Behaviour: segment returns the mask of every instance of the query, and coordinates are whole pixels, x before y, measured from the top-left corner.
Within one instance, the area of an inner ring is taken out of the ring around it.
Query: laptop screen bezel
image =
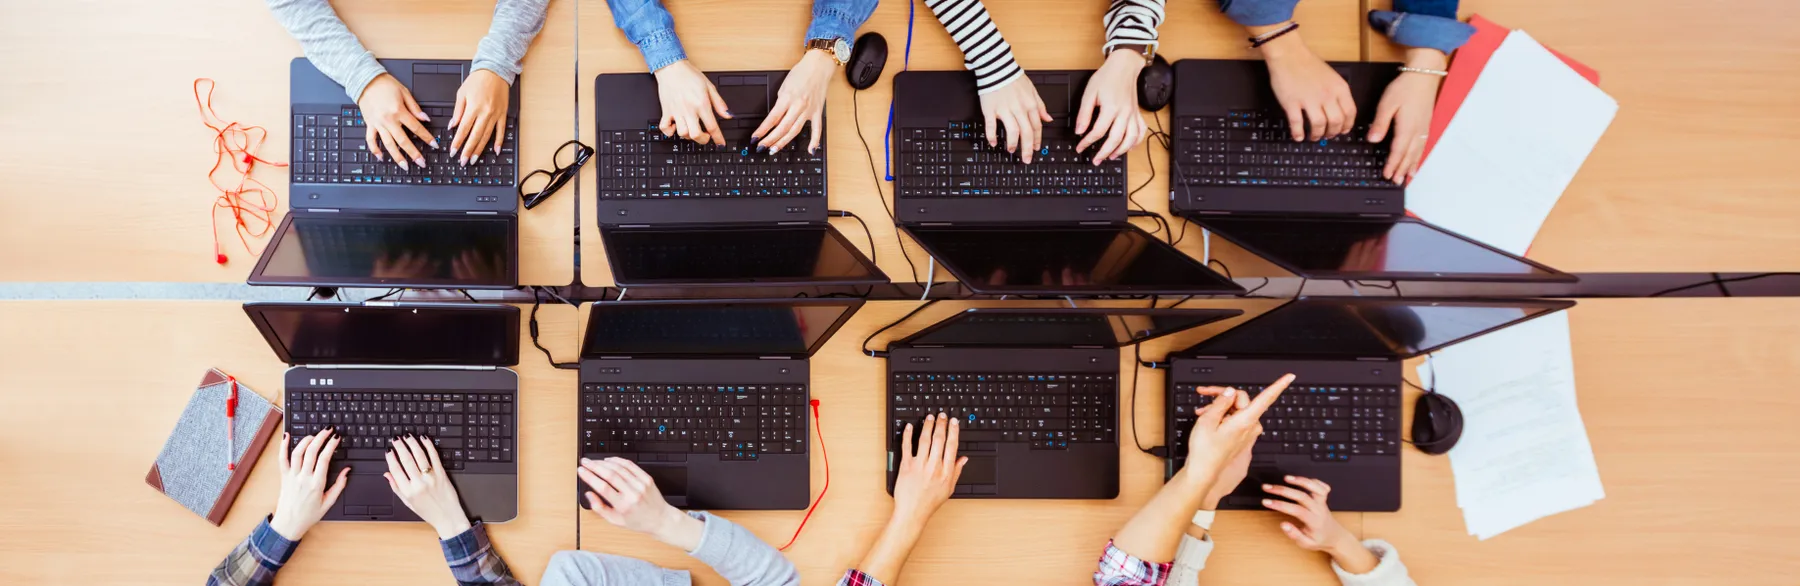
[[[325,212],[293,210],[287,213],[266,245],[246,282],[256,286],[363,286],[382,287],[499,290],[509,290],[518,288],[519,259],[518,226],[516,215],[455,215],[408,212],[357,212],[347,211]],[[506,262],[505,284],[471,284],[448,279],[371,278],[361,279],[338,277],[272,277],[264,274],[277,246],[284,241],[295,219],[300,217],[339,218],[349,217],[384,220],[391,219],[397,222],[418,219],[445,219],[463,221],[485,221],[504,222],[507,233],[503,258]]]
[[[1111,308],[1031,308],[1009,307],[982,307],[964,309],[893,343],[893,347],[996,348],[1117,348],[1152,340],[1241,315],[1244,311],[1235,309],[1193,308],[1189,309]],[[1206,318],[1190,325],[1161,332],[1120,345],[1116,340],[1100,345],[1028,344],[1000,346],[996,345],[918,344],[917,340],[969,317],[980,315],[1021,315],[1046,313],[1068,315],[1102,315],[1110,320],[1115,316],[1202,316]]]
[[[590,307],[581,332],[581,346],[579,359],[583,361],[616,358],[696,359],[721,359],[775,357],[806,359],[812,356],[830,340],[841,327],[851,319],[864,304],[866,300],[860,298],[798,299],[693,299],[622,301],[597,303]],[[603,313],[594,309],[603,306],[617,306],[621,305],[649,307],[670,306],[713,306],[746,305],[772,307],[818,306],[839,306],[845,308],[836,321],[824,330],[816,342],[801,353],[766,352],[745,354],[729,353],[609,353],[605,354],[591,353],[588,348],[590,332]]]
[[[1246,292],[1242,286],[1212,270],[1204,264],[1130,223],[1109,223],[1102,224],[1074,225],[1042,225],[1022,224],[1016,225],[900,226],[906,233],[940,264],[949,270],[963,286],[978,294],[989,295],[1084,295],[1121,294],[1141,295],[1154,294],[1183,295],[1189,294],[1238,295]],[[1033,286],[1013,285],[992,286],[972,277],[961,267],[936,250],[929,236],[921,236],[919,231],[995,231],[1002,232],[1012,230],[1081,230],[1085,229],[1129,230],[1137,233],[1153,246],[1165,248],[1189,268],[1210,276],[1223,285],[1216,288],[1149,285],[1090,285],[1084,286],[1050,285]]]
[[[1416,218],[1408,217],[1359,218],[1326,216],[1290,217],[1247,215],[1220,216],[1190,213],[1187,217],[1208,231],[1296,275],[1311,279],[1497,282],[1567,283],[1579,281],[1577,277],[1523,257],[1506,252],[1494,247]],[[1255,246],[1228,231],[1217,228],[1216,220],[1271,222],[1303,222],[1415,224],[1545,272],[1541,275],[1500,273],[1379,271],[1305,270],[1291,263],[1285,258]]]
[[[298,363],[266,318],[265,310],[298,310],[310,312],[372,311],[453,312],[481,312],[503,314],[506,329],[500,342],[501,359],[493,362],[464,362],[452,360],[432,361],[404,361],[380,359],[333,363],[340,364],[416,366],[479,366],[510,367],[518,364],[520,347],[520,310],[514,305],[474,303],[324,302],[248,302],[243,304],[243,309],[279,359],[290,365],[316,365],[324,363]]]
[[[1309,296],[1295,298],[1226,330],[1172,354],[1173,357],[1191,358],[1205,356],[1222,356],[1228,358],[1260,358],[1346,360],[1356,358],[1384,358],[1404,360],[1436,352],[1447,347],[1572,307],[1577,303],[1571,300],[1551,299],[1528,299],[1484,300],[1434,297],[1359,297]],[[1303,302],[1341,303],[1374,305],[1383,304],[1412,305],[1422,304],[1479,307],[1520,307],[1529,309],[1539,309],[1536,313],[1411,353],[1385,353],[1373,355],[1337,354],[1270,353],[1236,352],[1226,353],[1205,351],[1207,344],[1240,329],[1256,327],[1278,313]]]
[[[603,244],[609,251],[614,250],[613,232],[624,231],[639,233],[743,230],[772,231],[804,229],[811,230],[823,228],[830,238],[850,253],[853,259],[870,274],[865,278],[773,278],[739,279],[685,279],[633,280],[628,277],[621,279],[617,261],[608,253],[608,264],[615,284],[626,287],[684,287],[816,285],[825,286],[841,285],[850,286],[887,284],[889,280],[885,273],[858,248],[830,224],[809,224],[802,226],[760,226],[752,225],[718,226],[685,225],[681,226],[658,226],[638,228],[613,228],[603,227],[600,231]]]

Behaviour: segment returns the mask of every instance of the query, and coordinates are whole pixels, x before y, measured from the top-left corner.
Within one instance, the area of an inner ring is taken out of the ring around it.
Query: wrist
[[[660,68],[656,69],[651,73],[655,76],[660,76],[666,72],[670,72],[678,68],[678,67],[688,63],[687,59],[683,58],[669,63]]]
[[[671,506],[666,506],[657,527],[648,533],[657,540],[685,551],[692,551],[697,548],[705,531],[704,521],[695,518]]]
[[[1448,55],[1436,49],[1426,48],[1408,48],[1405,53],[1404,64],[1409,67],[1437,70],[1445,70],[1448,65]]]
[[[1201,503],[1200,510],[1207,511],[1216,511],[1218,507],[1218,504],[1224,495],[1214,495],[1210,494],[1205,497]]]
[[[279,512],[272,515],[268,522],[270,528],[288,541],[299,542],[309,528],[296,520],[286,517]]]
[[[1177,476],[1177,487],[1187,494],[1194,494],[1203,495],[1202,505],[1206,499],[1210,499],[1210,493],[1216,481],[1216,473],[1211,471],[1217,467],[1205,461],[1195,461],[1190,459],[1188,463]]]
[[[1341,538],[1326,551],[1338,565],[1346,571],[1355,574],[1365,574],[1373,570],[1378,565],[1379,560],[1376,556],[1353,537],[1344,533]]]
[[[469,530],[472,526],[471,522],[467,519],[459,516],[442,523],[433,525],[440,540],[448,540],[460,535]]]
[[[1104,66],[1125,68],[1134,75],[1148,65],[1148,58],[1143,54],[1133,49],[1116,47],[1107,54]]]

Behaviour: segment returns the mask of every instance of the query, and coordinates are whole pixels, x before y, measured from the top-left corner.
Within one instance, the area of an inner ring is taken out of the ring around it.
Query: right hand
[[[620,458],[613,457],[600,460],[582,459],[577,469],[578,478],[590,489],[582,495],[589,508],[612,525],[651,535],[664,542],[691,551],[697,547],[704,532],[704,522],[680,511],[667,503],[656,486],[653,478],[633,462]]]
[[[449,479],[434,444],[428,439],[410,435],[393,439],[385,457],[389,471],[383,474],[390,487],[405,505],[437,531],[440,539],[447,540],[469,530],[471,524],[461,505],[456,489]]]
[[[1004,85],[979,97],[985,124],[987,144],[991,147],[998,146],[998,131],[1003,125],[1006,132],[1006,146],[1008,153],[1019,153],[1023,146],[1022,161],[1028,165],[1042,145],[1043,124],[1053,119],[1030,79],[1022,75]]]
[[[1301,488],[1269,484],[1262,485],[1263,491],[1288,500],[1266,499],[1262,501],[1266,508],[1292,516],[1300,525],[1285,521],[1281,523],[1282,532],[1304,550],[1328,552],[1345,570],[1355,574],[1364,574],[1373,569],[1380,561],[1337,521],[1327,506],[1327,498],[1331,490],[1329,485],[1317,479],[1289,475],[1284,477],[1285,481]]]
[[[325,485],[329,461],[338,447],[340,438],[334,436],[334,428],[328,428],[316,436],[307,436],[300,439],[291,452],[287,449],[289,435],[283,432],[279,463],[281,486],[275,511],[269,522],[271,529],[290,541],[297,541],[332,508],[347,484],[348,468],[343,468],[327,491]]]
[[[1217,398],[1206,406],[1196,409],[1197,419],[1190,434],[1188,459],[1183,471],[1193,470],[1197,474],[1210,474],[1216,486],[1228,464],[1250,449],[1262,431],[1260,417],[1294,379],[1294,375],[1288,374],[1277,380],[1251,400],[1245,392],[1230,388],[1219,390]]]
[[[918,453],[914,454],[913,427],[909,422],[903,429],[901,458],[893,494],[895,501],[894,518],[923,523],[953,494],[957,479],[968,458],[956,456],[960,426],[958,421],[941,414],[925,417]]]
[[[1331,66],[1305,46],[1296,30],[1263,45],[1262,49],[1271,77],[1272,88],[1287,117],[1291,136],[1296,141],[1304,140],[1316,141],[1322,138],[1342,135],[1350,131],[1356,119],[1356,106],[1346,81]]]
[[[654,75],[658,83],[658,94],[663,115],[659,127],[664,136],[677,136],[703,144],[724,145],[725,140],[715,117],[728,119],[732,118],[727,105],[712,82],[690,61],[683,59],[657,70]]]
[[[432,134],[421,122],[430,120],[405,87],[390,74],[384,73],[371,80],[357,101],[366,125],[366,139],[370,153],[379,161],[389,156],[403,169],[409,169],[408,160],[422,168],[426,166],[425,158],[407,135],[409,131],[421,141],[435,148],[439,146]]]

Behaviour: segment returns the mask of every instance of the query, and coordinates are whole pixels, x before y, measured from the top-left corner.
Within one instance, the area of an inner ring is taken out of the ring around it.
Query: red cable
[[[819,415],[820,400],[812,399],[810,403],[815,422],[815,430],[819,439],[819,446],[825,469],[825,482],[820,494],[808,509],[806,513],[789,542],[779,548],[778,551],[785,551],[795,542],[816,508],[822,501],[829,488],[829,461],[825,446]]]
[[[268,131],[260,126],[246,126],[236,122],[227,122],[217,115],[212,105],[212,94],[217,82],[206,78],[197,78],[193,86],[197,107],[204,125],[215,133],[213,143],[216,159],[207,176],[209,181],[220,193],[212,204],[212,235],[217,264],[225,264],[228,260],[219,241],[217,229],[218,209],[228,210],[233,217],[234,229],[247,252],[251,252],[247,238],[265,236],[272,228],[278,197],[270,187],[251,176],[258,162],[281,168],[288,164],[264,159],[255,154],[267,137]],[[238,175],[235,186],[221,185],[218,175],[227,162]],[[201,86],[206,83],[205,97],[201,97]],[[255,202],[249,199],[250,194],[255,194]]]

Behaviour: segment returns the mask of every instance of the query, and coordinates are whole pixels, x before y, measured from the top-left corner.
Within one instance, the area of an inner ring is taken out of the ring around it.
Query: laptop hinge
[[[466,211],[465,213],[468,215],[499,215],[499,212],[493,211]]]
[[[924,227],[944,227],[953,226],[953,223],[949,222],[924,222],[917,224],[917,226]]]
[[[760,360],[791,360],[794,358],[787,356],[762,356],[757,358]]]
[[[1396,216],[1393,214],[1367,213],[1358,214],[1358,217],[1371,218],[1386,219],[1395,217]]]
[[[308,208],[304,210],[307,212],[329,212],[333,213],[340,212],[340,209],[330,208]]]
[[[363,370],[447,370],[470,371],[493,371],[499,367],[493,366],[453,365],[368,365],[346,364],[324,364],[320,365],[302,364],[297,366],[311,369],[326,370],[354,369]]]
[[[788,221],[784,222],[777,222],[776,225],[779,226],[803,226],[812,225],[812,222],[802,221]]]
[[[648,228],[651,226],[647,224],[624,224],[615,226],[617,228]]]
[[[1083,221],[1078,223],[1079,225],[1088,226],[1108,226],[1115,225],[1115,222],[1107,221]]]

